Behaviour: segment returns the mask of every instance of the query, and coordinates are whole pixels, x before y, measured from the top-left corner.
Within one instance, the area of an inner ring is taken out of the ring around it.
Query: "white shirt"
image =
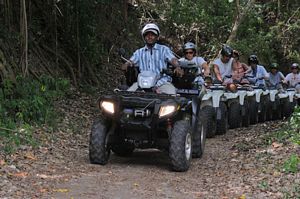
[[[221,58],[216,58],[218,59],[214,60],[213,64],[217,65],[219,68],[220,74],[223,80],[225,76],[233,74],[232,73],[232,68],[233,58],[229,58],[231,59],[226,63],[223,63],[221,60]]]
[[[299,82],[300,84],[300,73],[296,74],[292,73],[290,73],[286,76],[285,81],[289,82],[289,85],[293,87],[295,87]]]

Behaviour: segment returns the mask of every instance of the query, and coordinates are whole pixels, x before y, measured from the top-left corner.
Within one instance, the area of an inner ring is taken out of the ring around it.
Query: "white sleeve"
[[[201,66],[205,63],[207,62],[201,57],[196,57],[196,63]]]
[[[289,82],[290,80],[291,82],[291,74],[289,74],[285,77],[285,81]]]

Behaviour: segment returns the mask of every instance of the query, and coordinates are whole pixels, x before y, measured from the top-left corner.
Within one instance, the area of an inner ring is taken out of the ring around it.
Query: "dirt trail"
[[[67,113],[60,125],[57,133],[48,137],[48,142],[36,149],[25,147],[18,153],[5,158],[6,162],[0,162],[0,198],[72,198],[76,199],[99,198],[117,199],[130,198],[237,198],[300,198],[300,173],[292,174],[286,174],[283,170],[283,164],[292,153],[300,153],[299,147],[289,145],[285,146],[277,143],[266,145],[263,141],[263,136],[273,132],[281,126],[282,122],[270,122],[249,127],[231,130],[225,135],[217,136],[211,139],[207,139],[204,156],[200,159],[193,159],[191,167],[186,173],[170,172],[168,157],[166,153],[155,150],[138,151],[134,153],[132,157],[126,158],[118,157],[112,154],[109,163],[104,166],[90,164],[88,158],[88,142],[91,123],[98,113],[94,99],[87,95],[80,94],[58,104],[58,108]],[[47,135],[46,128],[41,132]]]
[[[59,185],[56,187],[68,190],[68,193],[57,192],[51,196],[57,198],[167,198],[275,198],[282,198],[284,188],[281,183],[289,181],[289,177],[285,176],[276,170],[276,157],[271,156],[278,152],[270,150],[269,154],[266,149],[256,149],[255,145],[242,146],[239,140],[252,139],[251,135],[254,132],[264,133],[267,125],[259,125],[246,129],[231,130],[228,134],[207,140],[205,154],[202,159],[194,159],[191,167],[189,171],[184,173],[178,173],[169,171],[169,165],[167,154],[157,151],[139,151],[129,158],[122,158],[112,155],[110,162],[106,166],[90,165],[88,162],[87,156],[77,159],[78,164],[83,164],[85,168],[80,177]],[[285,149],[280,149],[282,153],[285,153]]]

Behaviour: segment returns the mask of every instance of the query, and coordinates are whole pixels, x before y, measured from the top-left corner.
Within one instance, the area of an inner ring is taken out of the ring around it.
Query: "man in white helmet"
[[[180,69],[179,64],[177,58],[173,54],[171,50],[166,46],[158,44],[157,42],[159,38],[160,31],[157,25],[153,23],[149,23],[144,26],[141,33],[146,45],[140,49],[136,50],[130,59],[130,62],[127,62],[121,66],[123,70],[127,70],[128,67],[135,65],[139,67],[140,72],[145,71],[151,71],[157,74],[160,74],[162,70],[167,68],[168,63],[175,67],[175,74],[182,75],[183,71]],[[176,89],[171,82],[172,80],[171,76],[163,75],[159,80],[156,85],[157,90],[156,91],[160,93],[172,94],[176,94]],[[137,83],[134,83],[127,91],[135,91],[138,87]]]

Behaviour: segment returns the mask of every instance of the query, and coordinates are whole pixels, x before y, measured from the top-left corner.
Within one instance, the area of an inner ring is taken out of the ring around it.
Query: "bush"
[[[287,124],[283,126],[280,130],[276,131],[276,132],[266,136],[265,141],[266,139],[267,144],[270,144],[274,142],[274,141],[282,143],[290,143],[290,142],[295,144],[300,145],[300,107],[297,107],[294,111],[290,119]]]
[[[41,125],[46,124],[53,126],[58,119],[57,114],[54,110],[53,106],[53,102],[61,97],[63,97],[70,87],[69,81],[65,79],[56,79],[44,76],[37,80],[33,80],[30,78],[17,77],[16,83],[5,79],[0,94],[0,136],[3,147],[5,151],[10,152],[21,144],[26,144],[35,145],[36,143],[33,137],[31,126],[34,125]]]

